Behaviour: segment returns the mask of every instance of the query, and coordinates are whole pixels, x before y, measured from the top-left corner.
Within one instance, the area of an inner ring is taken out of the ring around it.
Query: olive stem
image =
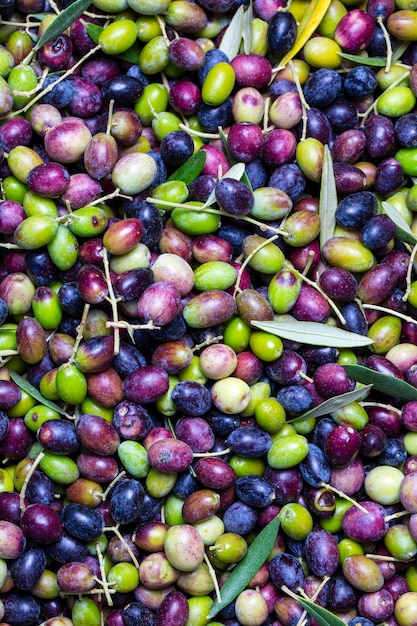
[[[30,480],[36,468],[44,457],[46,453],[40,452],[34,461],[28,472],[25,477],[19,496],[19,506],[22,513],[25,509],[24,499],[27,487]]]
[[[114,99],[111,99],[109,103],[108,118],[106,130],[106,135],[109,136],[110,134],[111,129],[112,125],[112,121],[114,105]]]
[[[415,324],[417,324],[417,320],[409,316],[399,312],[383,307],[377,305],[367,304],[363,304],[363,308],[371,309],[380,311],[385,312],[389,314],[403,319],[408,322]]]
[[[408,559],[400,559],[392,556],[386,555],[381,555],[375,554],[369,553],[371,554],[365,554],[366,557],[375,560],[385,561],[390,562],[398,562],[400,563],[409,562]]]
[[[49,0],[49,3],[51,7],[58,16],[60,13],[60,11],[57,5],[54,0]]]
[[[207,340],[203,342],[199,344],[198,344],[192,348],[192,352],[197,352],[195,351],[201,350],[200,349],[219,342],[223,339],[223,335],[219,335],[217,336],[206,339]]]
[[[386,63],[385,72],[387,73],[390,71],[391,67],[393,52],[390,37],[388,32],[385,26],[383,19],[381,15],[378,15],[377,21],[383,33],[386,45],[387,51],[386,59],[387,59]]]
[[[101,496],[102,499],[105,500],[108,494],[113,487],[126,473],[123,469],[114,479],[113,479]]]
[[[0,243],[0,247],[2,248],[11,249],[22,249],[19,245],[11,243]]]
[[[321,482],[321,486],[322,486],[334,492],[340,496],[341,497],[349,501],[350,502],[364,513],[368,515],[368,510],[355,500],[343,492],[337,489],[331,485],[327,483],[323,482]]]
[[[161,521],[164,525],[165,521],[165,508],[163,505],[161,508],[160,515]]]
[[[402,299],[405,302],[408,298],[410,294],[411,290],[411,282],[412,284],[411,275],[412,273],[414,260],[417,252],[417,244],[415,244],[412,250],[407,270],[406,279],[406,289]]]
[[[232,451],[230,447],[220,451],[203,453],[194,453],[193,456],[196,457],[214,457],[228,454]]]
[[[314,251],[312,250],[310,250],[308,254],[308,259],[306,264],[302,273],[302,276],[307,276],[308,273],[312,265],[314,258]]]
[[[306,101],[304,96],[299,78],[297,72],[295,71],[293,61],[290,60],[288,64],[290,67],[297,90],[299,96],[302,108],[302,132],[301,136],[300,141],[304,141],[306,139],[307,127],[307,111],[311,108]]]
[[[193,129],[189,126],[185,124],[180,123],[179,126],[180,129],[185,131],[192,135],[203,138],[212,139],[220,139],[221,137],[219,133],[207,133],[202,131],[198,131]]]
[[[269,111],[271,98],[267,97],[265,100],[264,106],[263,125],[263,132],[265,132],[268,127],[269,117]]]
[[[371,112],[376,109],[377,102],[383,94],[395,87],[399,85],[403,79],[410,75],[410,70],[407,70],[404,74],[390,84],[388,88],[384,91],[377,97],[369,108],[363,113],[359,113],[359,117],[362,118],[362,124],[363,124]]]
[[[107,600],[108,606],[113,606],[113,602],[111,596],[108,583],[106,579],[104,559],[101,550],[100,545],[97,541],[96,546],[96,550],[97,556],[99,563],[102,579],[101,583],[103,588],[103,592]]]
[[[68,363],[74,363],[76,353],[83,337],[83,332],[86,322],[90,306],[87,302],[84,306],[82,317],[79,325],[77,328],[77,334],[70,359],[69,359]]]
[[[397,519],[404,516],[409,515],[410,515],[410,512],[406,510],[403,510],[390,515],[384,517],[384,521],[387,522],[388,522],[394,519]]]
[[[106,248],[103,248],[101,255],[103,259],[105,278],[109,292],[109,296],[108,300],[111,306],[113,318],[113,322],[118,323],[118,312],[117,303],[119,300],[115,296],[112,283],[111,281],[109,263],[108,258],[108,254]],[[118,327],[114,327],[114,355],[118,355],[120,348],[120,330]]]
[[[266,246],[270,243],[276,240],[280,235],[275,235],[270,238],[265,240],[254,249],[246,258],[239,269],[236,280],[233,296],[235,298],[238,292],[241,292],[240,286],[240,281],[242,277],[243,272],[250,261],[259,250]]]
[[[207,565],[211,578],[212,578],[215,590],[217,602],[220,603],[222,602],[222,598],[221,596],[220,589],[217,578],[216,573],[209,559],[205,553],[204,554],[204,559]]]
[[[125,547],[131,558],[133,563],[137,569],[138,571],[140,566],[138,560],[123,536],[120,532],[119,529],[119,525],[117,525],[111,528],[111,529],[116,535],[123,544]]]
[[[156,18],[162,33],[163,38],[167,46],[169,46],[170,42],[166,30],[165,23],[160,16],[161,15],[156,15]]]
[[[301,279],[301,280],[305,282],[311,286],[319,292],[323,296],[330,306],[334,311],[336,315],[342,324],[345,325],[346,321],[344,317],[337,306],[321,288],[317,283],[313,281],[308,278],[302,273],[295,269],[293,270]]]
[[[364,407],[369,406],[374,406],[382,408],[386,408],[395,412],[399,415],[401,415],[402,411],[396,407],[392,406],[392,405],[375,402],[360,402],[359,404]]]

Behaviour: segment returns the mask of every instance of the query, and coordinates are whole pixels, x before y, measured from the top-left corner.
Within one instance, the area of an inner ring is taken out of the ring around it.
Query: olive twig
[[[194,458],[195,457],[202,457],[206,458],[207,457],[214,457],[228,454],[232,451],[231,448],[226,448],[226,449],[214,452],[198,453],[193,453]]]
[[[363,506],[355,500],[343,492],[337,489],[331,485],[327,483],[323,482],[321,482],[321,486],[322,486],[334,492],[338,495],[344,499],[348,500],[350,502],[364,513],[368,515],[368,510]]]
[[[24,502],[26,490],[29,482],[36,468],[45,456],[45,452],[40,452],[34,461],[28,472],[25,477],[19,496],[19,506],[22,513],[25,509],[25,506]]]
[[[362,117],[362,124],[364,123],[371,112],[376,109],[377,104],[382,95],[388,91],[399,85],[405,78],[409,76],[410,70],[408,69],[407,71],[389,85],[386,90],[381,93],[374,101],[370,107],[363,113],[358,114],[361,119]]]
[[[195,352],[203,348],[213,344],[222,341],[223,337],[222,335],[216,335],[218,336],[208,338],[203,342],[199,344],[198,344],[192,348],[192,352]]]
[[[109,296],[106,300],[110,303],[112,311],[113,318],[113,322],[118,323],[118,311],[117,304],[120,298],[116,298],[114,293],[113,286],[111,281],[109,263],[108,258],[108,254],[106,248],[103,248],[101,255],[103,259],[104,270],[106,283],[108,288]],[[114,354],[117,355],[120,349],[120,329],[116,326],[114,329]]]
[[[410,316],[404,314],[388,308],[377,305],[367,304],[363,304],[363,308],[377,310],[400,318],[410,323],[417,324],[417,320],[416,320]]]
[[[140,566],[138,561],[135,555],[121,533],[119,529],[119,525],[115,525],[117,526],[111,527],[111,529],[121,542],[122,542],[131,558],[134,565],[137,569],[138,571]]]
[[[180,129],[185,131],[192,135],[203,138],[204,139],[220,139],[221,137],[219,133],[207,133],[202,131],[198,131],[194,129],[187,125],[180,123],[179,126]]]
[[[410,294],[411,290],[411,282],[412,284],[411,275],[412,273],[414,260],[417,252],[417,243],[413,248],[410,257],[407,270],[406,279],[406,289],[404,294],[402,298],[403,302],[407,300]]]
[[[346,321],[344,317],[337,306],[321,288],[317,283],[313,281],[308,278],[302,273],[295,269],[293,270],[300,278],[300,279],[315,289],[323,296],[330,306],[334,311],[336,315],[342,324],[345,325]]]
[[[217,602],[220,603],[222,602],[222,598],[221,596],[220,589],[217,578],[216,573],[207,555],[207,554],[204,553],[204,559],[207,565],[209,573],[213,581],[213,583],[216,595]]]
[[[307,111],[311,108],[306,101],[304,95],[298,75],[294,68],[293,61],[290,60],[288,64],[292,73],[293,77],[297,90],[300,99],[302,110],[302,132],[301,136],[300,141],[306,140],[307,126]]]
[[[105,500],[108,494],[116,483],[127,473],[123,470],[113,479],[106,489],[101,495],[101,499]]]
[[[235,298],[238,292],[241,292],[240,286],[240,281],[242,277],[243,272],[250,261],[255,255],[256,253],[267,245],[276,240],[280,235],[275,235],[267,239],[266,239],[253,250],[246,258],[239,269],[236,280],[233,296]]]
[[[373,560],[377,560],[391,562],[397,562],[402,563],[409,562],[409,559],[402,559],[388,555],[381,555],[369,553],[363,555]]]
[[[101,575],[102,578],[101,583],[103,590],[104,595],[105,595],[108,606],[113,606],[113,603],[110,592],[109,585],[106,578],[105,569],[105,565],[104,560],[99,542],[96,542],[96,550],[97,556],[99,563]]]
[[[60,11],[55,1],[56,0],[49,0],[49,3],[51,7],[58,16],[60,13]]]
[[[385,409],[391,410],[395,412],[399,415],[401,415],[402,411],[396,407],[392,405],[382,403],[374,402],[359,402],[359,404],[363,407],[370,406],[374,406],[382,408],[387,408]]]
[[[76,353],[83,337],[83,333],[87,318],[90,306],[87,302],[84,306],[82,317],[80,323],[77,328],[77,334],[70,359],[69,359],[68,363],[74,363]]]
[[[387,522],[388,522],[394,519],[397,519],[404,516],[409,515],[410,515],[410,511],[406,510],[403,510],[384,517],[384,521]]]
[[[391,67],[393,53],[390,36],[386,28],[382,15],[378,15],[377,21],[383,33],[386,45],[387,50],[385,72],[387,73],[390,71]]]
[[[272,99],[268,96],[265,100],[264,104],[263,125],[263,133],[265,133],[267,128],[268,128],[269,116],[269,112],[271,100]]]

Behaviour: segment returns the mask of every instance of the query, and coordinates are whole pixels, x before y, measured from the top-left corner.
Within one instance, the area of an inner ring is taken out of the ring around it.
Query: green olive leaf
[[[236,57],[239,52],[241,42],[243,34],[244,12],[244,7],[240,6],[231,20],[224,34],[219,47],[220,50],[225,53],[230,62]]]
[[[251,51],[253,33],[252,32],[252,23],[253,19],[252,2],[250,2],[248,8],[244,13],[243,26],[243,30],[242,37],[243,35],[243,40],[244,54],[249,55]]]
[[[103,27],[99,26],[99,25],[88,22],[85,23],[85,28],[88,35],[97,45],[100,34],[103,31]]]
[[[55,411],[58,413],[68,417],[67,412],[55,403],[44,398],[37,388],[30,384],[27,380],[17,373],[9,368],[9,373],[11,378],[18,386],[18,387],[26,392],[42,404]]]
[[[62,33],[79,17],[84,13],[91,4],[91,0],[76,0],[58,15],[55,20],[51,23],[42,35],[33,49],[38,50],[41,46],[55,38]]]
[[[250,325],[283,338],[305,344],[340,348],[344,347],[351,348],[360,347],[372,344],[373,340],[368,337],[354,333],[335,327],[315,322],[297,321],[261,321],[253,320]]]
[[[346,59],[366,66],[385,67],[387,63],[387,59],[383,57],[369,57],[357,55],[354,55],[342,52],[338,52],[337,54],[342,57]]]
[[[297,417],[288,421],[288,423],[294,423],[301,422],[308,419],[315,418],[328,414],[358,400],[368,393],[373,386],[374,385],[370,384],[360,388],[328,399],[312,409]]]
[[[236,566],[229,577],[221,588],[221,602],[214,603],[207,617],[211,619],[240,594],[267,559],[272,549],[278,533],[280,522],[278,515],[263,528],[250,546],[245,556]]]
[[[321,249],[328,240],[333,237],[336,224],[335,214],[338,202],[332,157],[329,148],[325,144],[322,168],[322,172],[319,202],[320,230],[320,245]]]
[[[0,327],[0,331],[15,331],[16,333],[17,325],[13,324],[5,324]]]
[[[314,618],[320,626],[345,626],[346,623],[328,610],[306,598],[294,593],[284,586],[282,590],[293,598],[298,601],[302,608]]]
[[[231,178],[235,180],[241,180],[241,179],[245,172],[245,163],[236,163],[220,178]],[[216,203],[215,188],[210,194],[203,207],[204,208],[212,205]]]
[[[206,152],[200,150],[193,155],[182,165],[168,178],[167,182],[174,181],[181,181],[188,185],[196,179],[200,174],[203,169],[206,159]]]
[[[395,377],[377,372],[365,366],[359,365],[343,365],[348,376],[354,380],[366,384],[372,384],[375,390],[390,396],[406,401],[413,401],[417,400],[417,389],[408,383]]]
[[[417,244],[417,237],[412,233],[411,229],[399,211],[392,205],[385,201],[382,203],[382,207],[385,212],[391,220],[395,223],[396,227],[395,238],[399,240],[410,244],[414,246]]]

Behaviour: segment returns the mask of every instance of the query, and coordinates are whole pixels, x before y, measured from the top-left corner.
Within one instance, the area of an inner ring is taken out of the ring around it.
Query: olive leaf
[[[245,171],[245,163],[236,163],[220,178],[231,178],[235,180],[241,180],[242,177]],[[215,188],[210,194],[208,198],[204,204],[203,208],[210,206],[216,203]]]
[[[242,34],[243,38],[244,54],[249,55],[251,51],[252,41],[252,25],[253,15],[252,6],[252,2],[250,2],[248,8],[244,13],[243,26],[243,32]]]
[[[372,384],[375,390],[400,400],[409,401],[413,401],[417,400],[417,389],[408,383],[395,377],[377,372],[365,366],[359,365],[343,365],[348,376],[354,380],[366,384]]]
[[[305,344],[340,348],[344,347],[351,348],[360,347],[372,344],[373,340],[368,337],[328,325],[315,322],[297,321],[262,321],[252,320],[250,325],[283,338]]]
[[[13,370],[9,369],[9,373],[11,378],[18,386],[18,387],[26,392],[42,404],[62,415],[68,416],[67,412],[56,404],[50,401],[43,397],[39,390],[32,385],[24,378]]]
[[[244,11],[244,7],[240,6],[231,20],[224,34],[219,47],[220,50],[225,53],[230,62],[238,55],[243,33]]]
[[[167,180],[167,182],[174,181],[181,181],[188,185],[196,179],[200,174],[203,169],[206,159],[206,151],[199,151],[194,154],[173,173]]]
[[[34,48],[34,50],[38,50],[41,46],[55,38],[64,32],[67,28],[71,26],[74,21],[83,14],[86,9],[90,6],[92,0],[77,0],[60,13],[48,27],[39,39]]]
[[[311,1],[300,22],[298,28],[297,36],[293,46],[290,51],[286,53],[279,63],[280,67],[285,66],[304,46],[313,34],[322,20],[329,7],[331,0],[311,0]]]
[[[394,206],[389,203],[385,201],[386,202],[382,202],[382,207],[390,219],[395,223],[396,227],[395,238],[399,240],[410,244],[414,246],[417,244],[417,238],[412,232],[410,227],[401,214]]]
[[[99,26],[99,25],[88,22],[85,23],[85,28],[88,35],[97,45],[99,37],[99,36],[103,30],[103,27]]]
[[[358,400],[368,393],[373,385],[370,384],[360,388],[328,399],[321,403],[317,406],[301,415],[291,420],[288,420],[288,423],[297,423],[308,419],[320,417],[330,413]]]
[[[269,556],[277,536],[280,523],[279,517],[277,516],[263,528],[250,546],[245,556],[236,566],[229,577],[221,588],[221,602],[218,602],[213,605],[207,617],[211,619],[236,598],[241,593]]]
[[[332,157],[329,148],[325,144],[323,158],[321,184],[319,200],[320,232],[320,244],[321,250],[328,239],[333,237],[336,224],[335,214],[338,202]]]
[[[309,615],[314,618],[320,626],[344,626],[347,624],[334,614],[319,605],[304,597],[294,593],[284,586],[282,590],[296,600]]]
[[[342,52],[338,52],[337,54],[342,57],[346,59],[366,66],[385,67],[387,63],[387,59],[383,57],[369,57],[357,55],[354,55]]]

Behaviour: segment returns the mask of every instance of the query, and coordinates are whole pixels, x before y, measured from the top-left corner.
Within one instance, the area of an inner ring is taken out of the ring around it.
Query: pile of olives
[[[304,596],[332,613],[326,624],[409,626],[417,625],[417,193],[417,4],[407,0],[118,0],[0,0],[0,599],[1,626],[322,626],[296,599]],[[266,561],[255,571],[249,547],[277,515],[281,523]],[[223,585],[232,583],[242,561],[248,575],[229,603],[220,605]],[[365,387],[357,371],[369,373],[371,386]]]

